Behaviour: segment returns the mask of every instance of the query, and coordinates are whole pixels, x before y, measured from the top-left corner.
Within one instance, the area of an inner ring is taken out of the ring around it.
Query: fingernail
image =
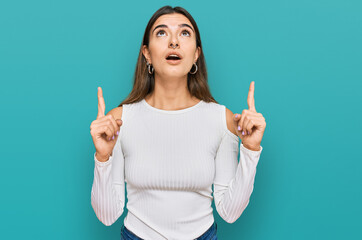
[[[249,131],[247,131],[248,135],[250,135]]]
[[[243,130],[242,133],[243,137],[245,134],[245,132]]]
[[[239,132],[241,129],[241,127],[239,125],[238,128]]]
[[[111,138],[111,137],[109,137],[108,139],[110,142]]]
[[[240,114],[236,114],[235,117],[235,119],[237,119],[239,115]]]
[[[115,137],[116,136],[112,136],[112,141]]]
[[[117,131],[116,133],[117,137],[119,135],[119,131]]]

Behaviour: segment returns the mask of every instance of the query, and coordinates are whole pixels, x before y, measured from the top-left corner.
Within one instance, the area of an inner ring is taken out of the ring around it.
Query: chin
[[[183,71],[181,70],[183,69],[168,69],[168,70],[164,72],[164,76],[165,75],[172,77],[183,77],[187,75],[187,72]]]

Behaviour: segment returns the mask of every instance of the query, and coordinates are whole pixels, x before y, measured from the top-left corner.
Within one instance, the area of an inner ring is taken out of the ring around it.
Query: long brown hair
[[[155,83],[154,74],[149,74],[148,71],[146,59],[141,51],[144,44],[148,47],[151,27],[159,17],[165,14],[179,13],[187,17],[194,27],[196,35],[196,48],[199,47],[201,51],[196,63],[198,68],[197,74],[192,74],[188,73],[187,84],[188,89],[191,95],[206,102],[213,102],[218,103],[212,96],[209,89],[208,82],[206,64],[203,52],[199,31],[195,21],[188,11],[181,7],[172,7],[168,5],[163,7],[162,7],[155,12],[149,21],[145,30],[144,35],[139,54],[135,71],[133,84],[133,88],[126,99],[121,102],[118,107],[122,106],[124,104],[128,104],[138,102],[147,96],[148,94],[153,92]]]

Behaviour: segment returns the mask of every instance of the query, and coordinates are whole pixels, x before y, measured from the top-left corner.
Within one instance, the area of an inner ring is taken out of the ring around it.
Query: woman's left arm
[[[261,114],[256,113],[254,102],[254,82],[252,82],[249,89],[248,100],[249,110],[244,110],[241,117],[238,113],[235,118],[231,111],[226,109],[226,119],[224,127],[225,131],[216,155],[215,162],[216,172],[214,182],[214,198],[216,208],[219,214],[226,222],[231,223],[235,222],[240,216],[247,206],[254,187],[254,181],[256,172],[256,168],[263,148],[260,145],[265,128],[265,120]],[[240,150],[240,159],[239,164],[237,157]],[[242,141],[239,148],[239,140],[238,135]],[[234,129],[231,128],[232,124]]]

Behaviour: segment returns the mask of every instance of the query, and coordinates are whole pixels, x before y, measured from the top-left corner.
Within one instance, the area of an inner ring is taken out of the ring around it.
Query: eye
[[[187,30],[183,30],[182,33],[187,33],[188,35],[189,36],[190,36],[190,32]]]
[[[159,33],[165,33],[165,31],[163,30],[161,30],[157,32],[156,35],[157,36],[159,36]]]

